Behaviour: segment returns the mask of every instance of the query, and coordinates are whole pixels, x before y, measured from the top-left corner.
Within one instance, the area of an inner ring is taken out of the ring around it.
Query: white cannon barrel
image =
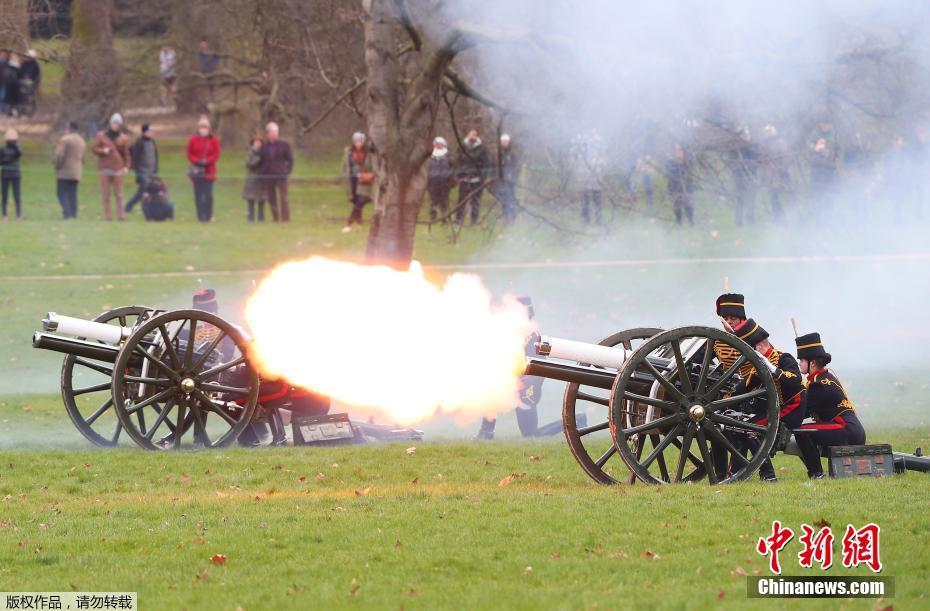
[[[60,315],[50,311],[42,321],[44,331],[96,340],[112,344],[118,344],[132,333],[132,328],[95,322],[83,319]]]
[[[541,337],[536,349],[538,355],[578,362],[618,370],[627,358],[627,351],[622,347],[611,347],[552,337]]]

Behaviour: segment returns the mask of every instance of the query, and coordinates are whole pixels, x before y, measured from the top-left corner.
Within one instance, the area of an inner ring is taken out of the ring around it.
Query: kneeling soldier
[[[842,385],[833,372],[826,368],[833,358],[825,350],[818,333],[811,333],[796,338],[800,371],[808,375],[807,388],[807,410],[816,422],[801,425],[802,432],[795,434],[809,477],[817,479],[824,477],[821,460],[821,455],[823,447],[847,445],[863,445],[866,440],[866,434]]]
[[[737,335],[764,357],[766,365],[774,378],[780,406],[780,419],[788,429],[799,428],[805,417],[805,392],[798,363],[791,354],[782,352],[773,347],[769,340],[769,333],[752,319],[748,319]],[[746,393],[762,386],[761,379],[754,368],[750,366],[750,369],[740,380],[731,395],[735,396]],[[778,481],[770,459],[766,458],[759,470],[760,478],[765,481]],[[754,423],[765,427],[769,420],[764,414],[750,420]],[[745,446],[755,453],[760,443],[754,439],[747,442]]]

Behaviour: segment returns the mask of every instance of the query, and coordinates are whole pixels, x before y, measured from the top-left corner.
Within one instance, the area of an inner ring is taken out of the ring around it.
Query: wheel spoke
[[[692,430],[687,453],[688,459],[698,468],[703,467],[703,463],[690,449],[690,445],[694,438],[694,431]],[[684,452],[683,447],[685,445],[677,440],[674,440],[673,443],[677,447]]]
[[[750,400],[756,397],[762,396],[767,394],[766,388],[759,388],[746,393],[734,396],[712,402],[705,407],[706,412],[713,412],[734,407],[742,403]]]
[[[164,341],[165,348],[173,367],[176,369],[180,369],[180,360],[170,337],[164,325],[159,325],[158,328],[160,334]]]
[[[711,424],[707,424],[705,420],[705,430],[709,433],[711,438],[724,446],[727,450],[744,464],[748,464],[749,460],[743,453],[739,451],[727,437],[716,427]]]
[[[612,444],[608,450],[598,459],[595,463],[599,468],[603,468],[604,465],[608,460],[611,456],[617,452],[616,446]]]
[[[154,364],[159,369],[167,375],[172,381],[178,381],[179,377],[177,373],[171,369],[166,365],[146,351],[142,349],[137,345],[135,348],[134,352],[142,356]]]
[[[662,375],[648,359],[644,359],[643,363],[659,383],[661,385],[665,388],[667,392],[671,393],[674,398],[678,400],[682,400],[685,398],[682,392],[677,388],[666,378]]]
[[[742,354],[733,365],[724,372],[720,379],[718,379],[710,389],[703,396],[705,403],[709,397],[713,399],[726,382],[735,374],[746,361],[748,359]]]
[[[155,408],[158,412],[158,416],[150,429],[144,435],[146,439],[150,441],[159,427],[164,423],[170,411],[176,405],[176,398],[172,397],[160,411],[156,405]],[[172,423],[168,422],[169,426]]]
[[[203,383],[200,387],[203,391],[212,392],[219,392],[244,395],[249,393],[250,389],[246,387],[233,387],[224,385],[208,383]]]
[[[114,431],[114,433],[111,438],[111,443],[115,445],[118,441],[121,433],[123,429],[121,422],[117,421]]]
[[[196,381],[205,381],[210,379],[222,372],[245,362],[246,362],[246,358],[243,355],[227,363],[219,365],[201,373],[196,376]]]
[[[102,390],[110,389],[112,382],[103,383],[83,388],[74,390],[73,393],[76,396],[93,392],[98,392]]]
[[[756,424],[734,418],[722,414],[712,413],[708,416],[713,423],[728,425],[734,428],[757,433],[763,434],[767,431],[766,427]]]
[[[674,415],[662,417],[646,423],[625,429],[620,429],[624,436],[631,436],[651,429],[660,427],[668,424],[672,424],[680,422],[682,418],[682,414],[674,414]]]
[[[125,408],[125,411],[130,414],[135,413],[140,410],[169,396],[175,394],[176,389],[172,387],[159,392],[147,398],[140,402]]]
[[[642,467],[647,468],[655,460],[659,457],[672,441],[677,437],[681,430],[683,424],[679,423],[661,440],[657,443],[659,435],[650,435],[654,448],[650,454],[645,460],[641,461]],[[664,476],[667,481],[668,479],[667,471]]]
[[[626,390],[623,394],[623,399],[634,402],[654,406],[669,411],[677,412],[680,408],[676,403],[633,393]]]
[[[108,410],[113,404],[112,396],[106,400],[103,405],[99,408],[89,417],[85,421],[88,426],[92,425],[98,417]]]
[[[185,430],[184,423],[185,425],[185,408],[187,399],[183,398],[178,401],[177,419],[176,428],[174,432],[173,449],[178,450],[181,446],[181,439]]]
[[[109,377],[111,377],[113,373],[113,368],[79,357],[75,357],[74,362],[75,363],[103,374]]]
[[[671,341],[672,348],[679,375],[679,379],[684,393],[687,395],[692,393],[692,386],[689,374],[686,369],[684,360],[682,356],[680,344],[678,340]]]
[[[226,337],[226,332],[221,331],[208,345],[204,352],[199,356],[197,360],[190,369],[193,373],[199,370],[207,360],[210,354],[212,354],[221,341]]]
[[[685,464],[691,453],[690,448],[692,443],[694,432],[692,426],[689,425],[685,427],[683,438],[679,447],[680,449],[680,453],[673,482],[681,482],[684,473]]]
[[[704,466],[711,484],[715,484],[718,480],[712,455],[708,447],[707,441],[702,429],[699,426],[696,431],[696,436],[703,463]]]
[[[210,447],[212,443],[206,431],[204,416],[199,405],[200,401],[191,402],[190,409],[194,419],[195,437],[195,441],[199,441],[203,443],[204,447]]]
[[[604,430],[609,428],[609,421],[605,421],[605,422],[598,424],[578,429],[577,432],[579,436],[584,436],[591,433]]]
[[[713,344],[712,340],[708,339],[705,344],[704,350],[704,354],[702,362],[700,375],[695,392],[698,396],[702,395],[710,368],[710,362],[713,355]]]
[[[609,406],[609,399],[592,395],[582,392],[578,392],[576,396],[576,400],[582,400],[591,402],[599,404],[605,406]]]
[[[185,363],[185,368],[189,371],[191,371],[191,365],[193,361],[193,354],[196,344],[196,335],[197,319],[195,318],[190,319],[188,341],[184,359]]]

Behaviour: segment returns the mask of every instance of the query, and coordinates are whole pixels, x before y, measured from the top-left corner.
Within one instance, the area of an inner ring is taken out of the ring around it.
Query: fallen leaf
[[[726,592],[722,590],[718,592],[716,597],[718,601],[719,600],[722,600],[725,596]]]
[[[436,478],[438,480],[443,480],[443,475],[441,473],[437,473]]]
[[[823,518],[821,518],[821,519],[815,522],[814,521],[814,526],[819,527],[817,528],[822,528],[831,526],[830,522]]]
[[[83,466],[85,469],[89,469],[92,467],[91,463],[84,463]]]
[[[745,576],[746,575],[746,571],[742,567],[738,566],[732,571],[731,570],[731,575]]]
[[[410,483],[414,485],[417,485],[419,480],[418,476],[417,478],[416,476]]]
[[[192,540],[192,544],[201,545],[205,543],[205,542],[204,538],[200,536],[199,536]]]
[[[216,495],[221,498],[225,498],[229,496],[228,493],[227,493],[220,491],[216,491]]]
[[[190,476],[187,473],[183,472],[180,475],[180,481],[185,483],[191,480]]]
[[[506,476],[500,480],[499,483],[499,487],[503,487],[507,486],[511,483],[512,479],[512,477],[510,476]]]
[[[407,447],[405,451],[407,455],[411,455],[415,453],[416,451],[416,447]]]
[[[371,487],[367,487],[361,490],[357,489],[354,492],[357,497],[366,496],[369,494],[372,488]]]
[[[659,554],[647,549],[642,552],[641,551],[640,557],[645,558],[650,558],[654,560],[660,558]]]
[[[196,576],[196,580],[201,581],[203,581],[207,579],[209,574],[207,569],[203,569],[205,570],[203,572]]]
[[[331,464],[332,469],[333,468],[338,468],[339,466],[339,464],[334,462],[334,463]]]
[[[526,566],[523,572],[524,575],[526,576],[530,575],[533,571],[533,570],[532,566]]]
[[[551,558],[556,559],[560,558],[560,556],[561,556],[559,552],[551,552],[550,555]]]
[[[300,482],[304,482],[306,480],[306,476],[300,476],[296,479]]]
[[[533,455],[529,456],[529,461],[532,462],[536,462],[540,461],[540,456],[536,455]]]
[[[403,546],[400,540],[398,538],[393,545],[398,548]]]
[[[316,476],[315,476],[318,481],[321,480],[322,480],[326,477],[324,473],[320,472],[318,472]]]
[[[225,565],[227,561],[227,556],[223,554],[214,554],[210,559],[212,564],[217,565]]]
[[[359,589],[360,588],[360,584],[356,578],[353,578],[351,584],[350,590],[348,594],[350,597],[354,597]]]
[[[178,544],[177,549],[183,550],[185,547],[183,542]]]

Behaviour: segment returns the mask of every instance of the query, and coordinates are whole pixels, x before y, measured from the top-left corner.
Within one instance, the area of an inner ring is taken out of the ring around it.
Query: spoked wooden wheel
[[[670,483],[696,480],[705,474],[711,484],[745,480],[758,470],[774,444],[779,424],[778,397],[774,381],[761,356],[736,336],[714,328],[695,326],[670,330],[649,339],[627,359],[614,384],[610,404],[610,429],[621,457],[640,480],[650,483]],[[760,386],[746,394],[730,397],[728,393],[737,380],[740,368],[748,364],[755,368],[753,375],[759,376]],[[655,408],[646,422],[630,426],[624,416],[624,405],[630,401],[647,404]],[[735,363],[724,371],[717,361],[713,349],[714,342],[721,342],[734,348],[740,354]],[[652,449],[646,448],[639,456],[630,448],[629,439],[645,433],[654,441]],[[637,380],[651,378],[663,391],[651,397],[636,392]],[[702,351],[687,363],[682,349],[696,340],[704,344]],[[763,427],[749,420],[764,416],[769,420]],[[671,359],[660,356],[670,351]],[[746,447],[753,448],[752,456]]]
[[[110,363],[67,354],[63,361],[61,375],[61,392],[66,411],[79,432],[87,439],[96,445],[103,447],[113,447],[118,445],[123,428],[114,411],[111,391],[113,367]],[[105,312],[95,318],[94,322],[107,323],[127,327],[133,327],[141,316],[154,311],[150,308],[139,306],[125,306]]]
[[[215,314],[196,310],[180,310],[161,314],[140,325],[126,341],[116,361],[112,389],[117,414],[128,435],[141,447],[149,450],[212,447],[221,447],[234,442],[250,422],[256,408],[259,388],[259,376],[247,361],[247,343],[241,331]]]
[[[566,388],[563,400],[563,427],[570,450],[583,470],[598,483],[609,484],[619,483],[614,475],[625,469],[618,457],[617,450],[607,432],[609,425],[609,393],[605,390],[570,382]],[[621,346],[632,352],[645,340],[663,331],[655,328],[634,328],[617,333],[601,340],[598,345],[609,346]],[[638,444],[641,440],[631,438],[630,443]],[[628,410],[635,410],[637,406],[629,405]]]

